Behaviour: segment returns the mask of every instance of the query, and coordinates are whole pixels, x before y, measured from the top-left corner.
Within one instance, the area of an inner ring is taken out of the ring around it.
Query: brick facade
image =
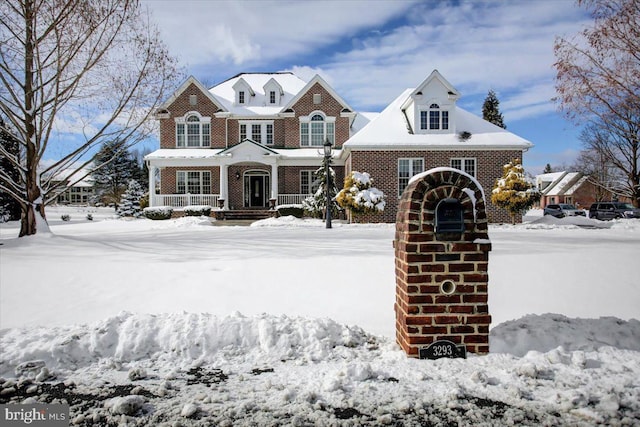
[[[482,191],[468,177],[451,170],[431,174],[413,182],[408,186],[399,203],[394,244],[396,281],[396,338],[399,345],[409,356],[418,357],[419,349],[438,340],[448,340],[458,344],[464,344],[469,352],[484,354],[489,353],[489,327],[491,320],[488,307],[488,252],[492,249],[487,234],[488,226]],[[464,229],[462,233],[444,238],[437,235],[434,227],[438,203],[446,198],[454,198],[460,201],[463,214]]]
[[[286,151],[278,154],[283,160],[287,158],[287,150],[295,154],[296,149],[307,148],[300,145],[300,118],[309,116],[317,110],[334,119],[335,147],[339,150],[350,137],[353,112],[321,78],[317,77],[299,94],[289,92],[289,105],[280,105],[281,111],[270,109],[270,113],[261,115],[228,103],[232,101],[214,97],[214,89],[209,93],[197,80],[190,78],[174,96],[158,110],[161,149],[176,149],[176,118],[182,118],[189,112],[196,111],[203,117],[210,118],[210,148],[190,148],[195,153],[199,150],[215,150],[215,154],[240,144],[240,121],[269,121],[273,123],[273,143],[266,148]],[[384,213],[362,215],[355,219],[359,222],[395,222],[399,198],[398,189],[398,158],[421,158],[424,162],[424,169],[450,165],[451,158],[475,158],[477,167],[477,179],[484,189],[486,194],[490,194],[496,179],[501,176],[503,165],[515,159],[522,160],[522,152],[517,150],[434,150],[428,147],[415,150],[367,150],[354,147],[342,157],[334,161],[337,178],[336,187],[342,188],[345,174],[353,170],[369,173],[374,180],[375,184],[386,196],[386,207]],[[219,171],[220,160],[211,155],[206,161],[196,155],[193,162],[188,156],[174,158],[167,154],[168,161],[157,162],[161,177],[160,194],[176,194],[175,170],[211,170],[211,194],[221,194]],[[246,170],[263,170],[271,177],[271,167],[258,156],[247,159],[227,159],[228,171],[227,208],[241,209],[244,205],[244,179],[236,179],[236,172],[242,176]],[[321,164],[321,153],[316,157],[296,158],[293,162],[279,161],[277,190],[279,194],[300,194],[300,170],[316,170]],[[507,213],[487,202],[487,214],[490,222],[506,222],[511,220]],[[252,107],[261,108],[257,101]]]
[[[462,150],[440,151],[417,150],[413,151],[366,151],[352,151],[350,157],[347,161],[347,173],[353,171],[368,172],[374,181],[374,185],[382,191],[386,197],[385,211],[381,214],[372,214],[360,216],[355,220],[362,222],[395,222],[400,195],[398,193],[398,159],[405,158],[423,158],[425,171],[437,167],[449,167],[451,158],[476,158],[477,179],[487,196],[487,213],[490,223],[511,222],[509,214],[504,210],[492,205],[489,199],[497,178],[502,177],[503,165],[515,159],[522,160],[522,151],[497,150],[491,151],[466,151]]]

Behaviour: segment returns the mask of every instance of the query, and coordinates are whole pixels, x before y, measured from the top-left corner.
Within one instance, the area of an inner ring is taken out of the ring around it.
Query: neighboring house
[[[61,204],[82,205],[86,205],[90,203],[95,194],[94,180],[91,175],[81,178],[89,172],[84,169],[77,170],[73,169],[65,169],[56,174],[52,180],[52,184],[60,183],[67,188],[59,194],[56,199],[56,203]]]
[[[574,205],[579,208],[588,209],[591,204],[596,201],[596,186],[590,181],[588,177],[579,172],[569,172],[563,171],[537,175],[536,178],[536,185],[541,194],[540,202],[540,208],[553,204],[565,203]]]
[[[515,159],[522,160],[522,153],[531,147],[531,143],[456,106],[459,94],[436,70],[420,86],[404,92],[381,113],[357,113],[318,75],[307,83],[290,73],[240,74],[207,90],[192,76],[155,112],[160,124],[160,149],[144,157],[149,167],[150,188],[159,188],[159,192],[150,196],[150,206],[170,205],[178,208],[193,204],[206,204],[226,210],[268,209],[272,204],[297,204],[313,192],[313,173],[322,163],[322,146],[328,139],[334,146],[333,167],[336,172],[337,186],[341,188],[345,174],[353,170],[369,173],[388,199],[384,214],[359,217],[363,220],[395,222],[398,199],[411,176],[434,167],[449,166],[463,170],[476,178],[489,196],[495,182],[502,174],[503,165]],[[490,221],[508,221],[508,215],[490,204],[487,198],[487,210]]]

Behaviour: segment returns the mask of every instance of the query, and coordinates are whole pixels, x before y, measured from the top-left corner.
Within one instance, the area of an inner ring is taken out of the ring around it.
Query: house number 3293
[[[443,357],[449,357],[453,356],[453,349],[448,345],[437,345],[433,347],[433,352],[434,356]]]
[[[451,341],[447,340],[439,340],[434,342],[427,347],[419,350],[419,355],[420,359],[456,358],[466,358],[466,347],[463,345],[457,345]]]

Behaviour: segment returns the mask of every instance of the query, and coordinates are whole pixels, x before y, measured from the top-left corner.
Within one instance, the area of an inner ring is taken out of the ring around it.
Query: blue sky
[[[507,129],[535,143],[535,147],[525,154],[525,166],[529,172],[539,173],[547,163],[554,165],[571,164],[580,148],[578,137],[580,129],[561,115],[553,101],[555,78],[553,47],[556,36],[573,36],[592,21],[572,0],[457,1],[336,1],[179,1],[145,0],[172,54],[177,56],[187,72],[209,87],[242,72],[292,71],[307,80],[318,72],[356,111],[380,111],[406,88],[418,85],[436,68],[462,93],[459,106],[481,116],[481,105],[490,88],[497,92]]]

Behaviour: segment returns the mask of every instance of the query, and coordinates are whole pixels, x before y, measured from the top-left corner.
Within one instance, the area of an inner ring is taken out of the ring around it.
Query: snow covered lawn
[[[393,226],[338,224],[328,231],[321,222],[287,218],[263,221],[252,227],[216,227],[206,217],[164,221],[112,219],[112,210],[68,208],[48,211],[53,234],[16,240],[17,223],[0,224],[0,395],[0,402],[66,399],[71,405],[76,425],[163,425],[395,425],[537,425],[640,424],[640,321],[640,282],[637,264],[640,257],[640,220],[600,223],[532,216],[530,225],[490,227],[489,307],[493,318],[490,355],[459,360],[418,361],[408,359],[394,344]],[[60,221],[61,213],[70,213],[70,222]]]

